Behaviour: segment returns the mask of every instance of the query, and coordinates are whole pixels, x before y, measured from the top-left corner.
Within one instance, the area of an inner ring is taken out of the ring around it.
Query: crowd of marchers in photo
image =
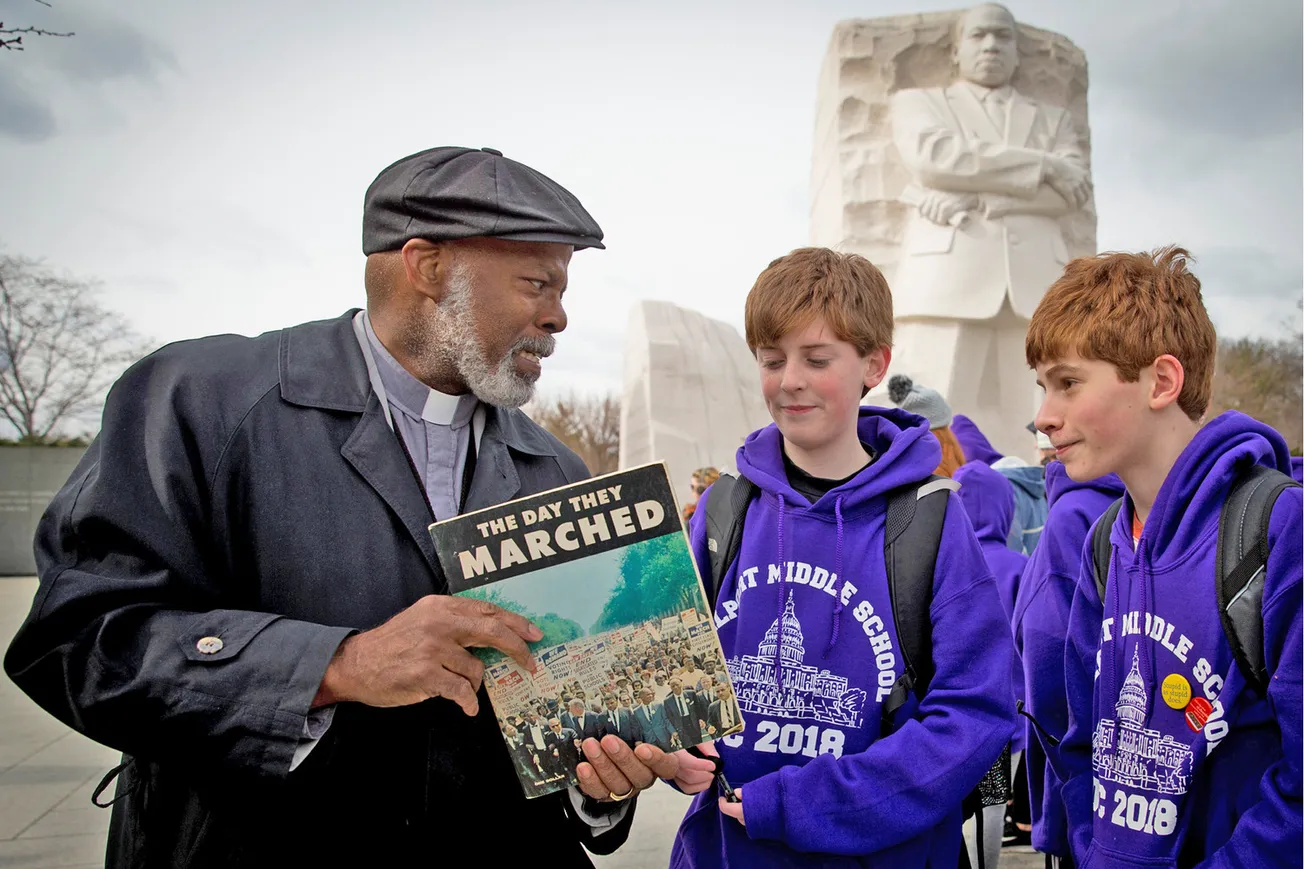
[[[688,642],[669,636],[659,639],[645,630],[646,641],[638,647],[627,641],[616,651],[602,682],[587,686],[575,678],[555,694],[528,699],[514,714],[501,715],[498,722],[522,781],[538,787],[563,780],[576,785],[576,767],[582,761],[581,746],[585,739],[615,735],[632,748],[645,742],[667,752],[696,745],[715,738],[737,723],[728,707],[732,696],[727,670],[715,652],[695,653]]]

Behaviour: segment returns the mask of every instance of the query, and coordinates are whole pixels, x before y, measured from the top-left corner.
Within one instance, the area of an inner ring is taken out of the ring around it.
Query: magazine
[[[433,524],[429,529],[452,593],[486,600],[528,618],[543,631],[543,638],[530,646],[538,666],[534,675],[496,649],[473,649],[486,666],[485,685],[526,796],[533,798],[577,784],[576,766],[582,759],[581,740],[612,733],[631,746],[645,742],[671,752],[743,730],[743,725],[709,609],[664,464],[656,463],[610,474]]]

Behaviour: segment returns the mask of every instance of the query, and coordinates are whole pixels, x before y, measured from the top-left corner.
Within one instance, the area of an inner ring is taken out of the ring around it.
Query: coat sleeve
[[[965,513],[954,500],[948,509],[937,563],[931,616],[934,675],[913,719],[861,752],[840,757],[824,753],[802,766],[784,767],[745,784],[743,802],[748,836],[778,840],[797,850],[864,856],[881,851],[931,830],[953,813],[992,765],[1012,736],[1015,716],[1010,678],[1011,632],[990,573]]]
[[[1301,650],[1304,645],[1301,626],[1301,489],[1291,489],[1280,496],[1270,522],[1270,545],[1263,607],[1265,660],[1270,677],[1267,699],[1280,732],[1283,757],[1266,769],[1259,783],[1260,800],[1237,819],[1235,830],[1224,846],[1212,854],[1200,867],[1224,869],[1253,865],[1288,865],[1298,860],[1304,840],[1301,749],[1304,744],[1301,722],[1304,687],[1301,683]]]
[[[285,778],[304,730],[305,718],[330,658],[350,630],[288,619],[251,607],[253,578],[231,576],[221,567],[220,544],[211,536],[210,491],[221,470],[221,447],[233,432],[214,408],[230,397],[186,385],[185,367],[163,351],[139,363],[116,384],[105,405],[102,432],[39,522],[35,545],[40,583],[29,614],[8,650],[4,667],[14,682],[51,714],[92,739],[132,755],[200,770],[220,769],[267,778]]]
[[[1045,154],[1040,150],[967,137],[944,117],[938,102],[945,99],[941,91],[929,89],[908,89],[897,92],[892,98],[891,107],[893,138],[903,161],[921,186],[948,191],[1002,194],[1027,198],[1035,196],[1042,181]]]

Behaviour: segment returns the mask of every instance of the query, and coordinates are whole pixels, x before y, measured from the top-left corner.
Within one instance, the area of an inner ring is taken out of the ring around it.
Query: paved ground
[[[89,795],[104,773],[117,763],[117,753],[75,734],[37,707],[5,677],[0,676],[0,867],[31,869],[87,869],[101,866],[109,812],[92,806]],[[659,784],[641,796],[631,839],[614,855],[593,860],[600,869],[660,869],[668,864],[670,844],[689,799],[670,788]],[[5,649],[29,607],[35,587],[35,580],[0,578],[0,650]],[[1000,869],[1042,869],[1041,856],[1030,853],[1013,853],[1007,849],[1001,860]]]

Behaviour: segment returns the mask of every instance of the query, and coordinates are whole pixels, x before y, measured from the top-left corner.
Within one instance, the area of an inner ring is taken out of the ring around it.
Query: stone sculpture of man
[[[913,180],[900,197],[911,209],[892,286],[897,323],[894,371],[908,374],[945,394],[954,406],[970,415],[990,438],[1008,451],[1027,440],[1022,428],[1034,411],[1035,385],[1024,361],[1023,345],[1027,322],[1050,283],[1058,277],[1068,258],[1060,218],[1086,205],[1091,194],[1089,173],[1072,119],[1065,110],[1034,101],[1010,86],[1018,63],[1016,22],[1008,10],[997,4],[984,4],[968,10],[957,23],[954,42],[955,81],[947,87],[900,90],[892,98],[893,139]]]

